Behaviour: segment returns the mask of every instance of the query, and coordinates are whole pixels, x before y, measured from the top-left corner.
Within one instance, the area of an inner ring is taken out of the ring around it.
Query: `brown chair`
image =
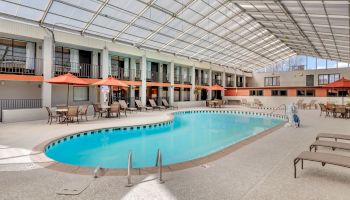
[[[339,117],[345,118],[347,114],[346,109],[347,108],[343,105],[337,105],[336,107],[335,105],[334,113],[334,117]],[[339,116],[338,115],[339,113]]]
[[[325,113],[325,117],[329,115],[329,113],[325,105],[320,103],[319,105],[320,109],[320,116],[322,116],[322,113]]]
[[[78,106],[70,106],[69,108],[68,106],[68,111],[66,115],[66,118],[67,126],[69,122],[74,122],[74,118],[78,119],[77,120],[77,123],[79,123],[79,113]]]
[[[118,101],[121,107],[121,110],[124,110],[125,112],[128,111],[131,113],[133,111],[137,111],[137,108],[129,108],[126,102],[124,101],[126,100],[120,100]]]
[[[102,117],[102,116],[105,112],[107,115],[107,110],[105,110],[101,109],[101,108],[100,104],[93,104],[94,112],[94,119],[96,116],[96,114],[98,118]]]
[[[152,107],[144,106],[142,104],[140,100],[135,100],[136,105],[137,109],[139,109],[141,112],[144,108],[147,112],[147,110],[153,110],[153,108]]]
[[[81,107],[79,111],[79,115],[81,118],[81,120],[84,115],[87,122],[88,121],[87,117],[87,113],[89,105],[85,105],[81,106]]]
[[[254,103],[253,104],[259,108],[264,106],[263,105],[262,102],[258,99],[254,99]]]
[[[49,107],[45,107],[48,113],[48,119],[47,124],[48,122],[51,126],[52,120],[53,119],[55,119],[57,123],[57,119],[58,119],[58,121],[60,121],[61,115],[58,115],[52,112]]]
[[[174,108],[178,109],[178,107],[176,106],[169,105],[169,104],[166,99],[162,99],[162,102],[164,106],[168,109],[168,108],[172,109],[176,109]]]
[[[157,109],[161,110],[162,109],[167,109],[163,106],[158,106],[153,99],[149,99],[149,102],[151,106],[153,109]]]
[[[120,118],[120,113],[121,107],[119,103],[117,102],[113,102],[111,105],[109,112],[109,115],[112,116],[114,115],[112,114],[116,114],[117,115],[115,116]]]

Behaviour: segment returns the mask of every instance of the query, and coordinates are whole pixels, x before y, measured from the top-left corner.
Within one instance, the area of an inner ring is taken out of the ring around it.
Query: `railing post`
[[[164,181],[162,177],[162,158],[160,149],[158,149],[157,153],[157,157],[156,166],[158,166],[159,178],[158,182],[161,184],[165,182]]]
[[[132,161],[132,153],[133,152],[129,151],[128,158],[128,167],[127,171],[128,169],[127,173],[128,171],[127,178],[127,182],[126,187],[130,187],[134,185],[131,183],[131,177]]]

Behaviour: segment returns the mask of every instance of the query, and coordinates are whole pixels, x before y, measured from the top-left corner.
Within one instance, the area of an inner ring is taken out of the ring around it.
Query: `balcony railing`
[[[209,85],[209,78],[202,78],[201,83],[201,85]]]
[[[243,82],[237,82],[236,85],[236,87],[243,87]]]
[[[5,74],[12,74],[31,75],[42,75],[42,69],[43,63],[42,59],[37,58],[19,57],[12,57],[8,58],[0,59],[0,73]]]
[[[132,69],[131,71],[130,69],[130,76],[132,81],[132,79],[133,77],[135,81],[140,81],[141,79],[141,70],[136,69]]]
[[[130,75],[129,70],[123,69],[125,68],[117,67],[111,67],[111,76],[120,80],[130,80]]]
[[[146,80],[152,82],[158,82],[159,80],[159,73],[154,71],[147,71],[146,76]]]
[[[182,76],[182,82],[185,84],[191,84],[191,76],[187,75],[188,76]]]
[[[191,76],[187,75],[186,76],[184,75],[174,75],[174,83],[177,84],[183,83],[186,84],[191,84]]]
[[[170,81],[169,74],[165,73],[163,73],[163,78],[162,76],[163,80],[163,83],[170,83]]]
[[[222,85],[222,80],[213,79],[212,81],[212,85],[217,85],[215,84],[219,85]]]
[[[78,77],[83,78],[101,78],[100,73],[100,67],[99,65],[87,64],[80,63],[66,62],[54,62],[54,75],[57,76],[65,74],[69,72]]]
[[[226,81],[226,86],[229,87],[234,87],[234,81]]]
[[[19,109],[30,108],[41,108],[42,106],[42,100],[40,99],[0,99],[0,122],[2,122],[2,111],[5,110]]]

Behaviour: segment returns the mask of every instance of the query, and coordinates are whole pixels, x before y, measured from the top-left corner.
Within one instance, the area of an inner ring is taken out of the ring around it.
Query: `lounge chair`
[[[305,151],[300,154],[294,159],[294,178],[296,178],[296,166],[299,161],[301,161],[301,169],[304,169],[303,162],[305,160],[323,163],[322,164],[322,166],[325,166],[325,164],[330,164],[345,167],[350,168],[350,157],[346,156],[329,153],[311,152]]]
[[[350,135],[340,134],[324,133],[320,133],[316,136],[316,140],[320,140],[318,139],[323,138],[335,139],[336,142],[338,139],[345,140],[350,140]]]
[[[157,109],[161,110],[162,109],[167,109],[163,106],[158,106],[153,99],[149,99],[149,102],[151,106],[153,109]]]
[[[178,107],[176,106],[169,105],[169,104],[166,99],[162,99],[162,102],[164,106],[168,109],[168,108],[175,109],[175,108],[178,109]]]
[[[94,116],[95,118],[97,114],[98,118],[102,117],[103,113],[107,113],[107,110],[105,110],[101,109],[101,108],[100,104],[93,104],[94,112]]]
[[[125,111],[125,112],[128,111],[131,113],[133,111],[137,111],[137,108],[129,108],[126,102],[124,101],[126,100],[120,100],[118,101],[121,107],[121,109]]]
[[[264,106],[263,105],[262,102],[258,99],[254,99],[254,103],[253,104],[259,108]]]
[[[112,115],[115,114],[117,118],[118,116],[120,119],[120,115],[121,105],[117,102],[113,102],[110,107],[109,114],[110,116],[114,116]],[[126,113],[125,114],[126,116]]]
[[[85,105],[81,106],[81,107],[79,111],[79,115],[81,118],[82,121],[82,117],[85,116],[86,121],[88,121],[87,117],[87,113],[89,105]]]
[[[59,122],[60,121],[61,115],[58,115],[52,112],[49,107],[45,107],[48,113],[48,119],[47,123],[49,123],[51,125],[53,119],[55,119],[56,121],[57,122],[57,118]]]
[[[317,147],[321,146],[322,147],[327,147],[332,148],[333,152],[336,149],[350,150],[350,143],[344,143],[340,142],[328,141],[317,140],[317,141],[310,145],[309,149],[311,152],[313,148],[315,152],[317,151]]]
[[[65,117],[66,117],[67,126],[69,122],[74,122],[74,118],[78,119],[77,120],[77,123],[79,123],[79,113],[78,106],[70,106],[69,108],[68,106],[68,111]]]
[[[152,107],[144,106],[142,104],[140,100],[135,100],[136,105],[137,109],[139,109],[141,112],[144,108],[147,112],[147,110],[153,110],[153,108]]]

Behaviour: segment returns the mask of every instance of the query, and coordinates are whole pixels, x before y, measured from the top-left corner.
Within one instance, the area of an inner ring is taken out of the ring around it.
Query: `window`
[[[35,56],[35,43],[28,42],[28,44],[34,44],[32,45],[27,45],[27,42],[18,40],[8,39],[4,38],[0,38],[0,59],[3,60],[9,60],[26,61],[26,57],[29,57],[34,58]],[[26,56],[27,48],[30,48],[27,50],[31,50],[31,55]]]
[[[61,66],[70,66],[70,49],[62,47],[56,47],[55,50],[55,64]]]
[[[85,87],[78,86],[74,87],[73,88],[73,101],[89,101],[89,87]]]
[[[307,59],[307,68],[308,70],[312,70],[316,69],[316,59],[317,58],[313,57],[308,56]]]
[[[272,90],[272,96],[287,96],[288,95],[287,90]]]
[[[338,62],[338,68],[345,68],[349,66],[349,64],[347,63],[342,62]]]
[[[313,89],[297,89],[297,96],[307,96],[312,97],[310,96],[315,96],[315,90]]]
[[[317,69],[326,69],[326,62],[327,64],[326,59],[317,58]]]
[[[263,90],[250,90],[250,96],[263,96]]]
[[[319,85],[323,85],[331,83],[340,79],[340,75],[339,73],[337,74],[319,74],[318,79],[318,83]]]
[[[306,86],[314,86],[314,75],[306,75]]]
[[[327,60],[327,69],[336,68],[337,68],[337,61],[331,60]]]
[[[280,84],[280,78],[279,76],[277,77],[265,77],[265,83],[264,81],[265,86],[279,86]]]

